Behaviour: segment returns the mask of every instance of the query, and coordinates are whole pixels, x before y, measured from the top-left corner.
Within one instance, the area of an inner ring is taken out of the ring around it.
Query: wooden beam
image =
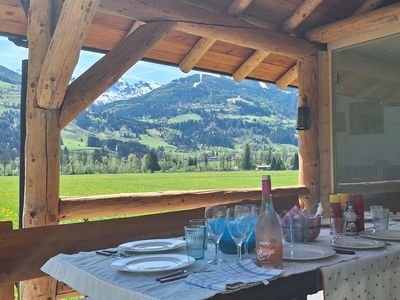
[[[5,284],[0,283],[0,299],[5,300],[14,300],[14,285],[13,283],[9,283]],[[7,221],[5,222],[0,222],[0,234],[1,234],[7,231],[7,232],[12,231],[12,222]]]
[[[62,106],[59,121],[59,126],[63,128],[113,84],[128,70],[135,64],[158,42],[174,29],[174,24],[166,24],[150,23],[141,26],[130,35],[120,42],[114,49],[109,52],[78,78],[70,84],[67,90],[64,102]]]
[[[318,201],[320,192],[320,163],[319,152],[318,129],[319,121],[318,114],[319,108],[318,95],[318,63],[316,55],[302,59],[298,64],[299,83],[299,94],[298,107],[308,107],[310,111],[310,128],[307,130],[298,130],[299,168],[299,183],[306,186],[309,189],[314,201]]]
[[[132,23],[132,24],[129,30],[126,35],[127,36],[134,32],[136,30],[145,23],[140,21],[134,20]]]
[[[238,17],[243,11],[245,11],[252,2],[254,0],[232,0],[232,1],[227,9],[226,8],[225,15],[226,15],[234,17]]]
[[[296,38],[282,33],[274,32],[258,28],[240,20],[227,16],[223,16],[204,9],[193,9],[193,6],[171,0],[123,0],[119,1],[107,0],[103,0],[100,5],[100,10],[105,13],[121,15],[144,22],[161,21],[168,23],[168,21],[176,21],[177,26],[177,30],[204,37],[215,39],[249,48],[268,51],[279,54],[295,58],[304,57],[309,55],[316,54],[317,46],[302,39]]]
[[[364,14],[379,7],[384,1],[385,0],[365,0],[365,1],[353,14],[353,16]]]
[[[196,65],[207,52],[214,44],[217,40],[208,38],[201,37],[196,43],[189,52],[180,63],[179,66],[182,72],[186,73],[193,69]],[[248,7],[253,0],[233,0],[227,9],[225,13],[229,16],[238,16],[244,10]]]
[[[69,220],[95,217],[116,216],[124,216],[132,214],[155,213],[165,211],[199,208],[209,205],[224,204],[234,203],[243,199],[256,200],[260,200],[260,189],[237,189],[215,190],[189,191],[175,191],[151,193],[141,193],[97,196],[77,197],[63,197],[60,204],[60,215],[63,220]],[[303,186],[296,186],[292,187],[281,187],[273,190],[273,195],[277,202],[276,210],[280,209],[279,204],[284,199],[289,197],[296,198],[296,195],[306,193],[307,189]]]
[[[276,30],[278,29],[276,25],[267,21],[248,14],[242,13],[237,18],[249,24],[266,29],[271,30]],[[219,6],[214,4],[214,3],[202,1],[194,0],[179,0],[180,2],[193,6],[210,11],[214,13],[220,14],[223,13]]]
[[[281,89],[283,90],[295,80],[297,79],[298,75],[298,68],[297,64],[293,66],[287,71],[276,81],[276,85]]]
[[[239,67],[233,74],[233,77],[236,82],[239,82],[246,78],[249,74],[269,56],[271,52],[262,50],[255,50]]]
[[[326,43],[345,38],[357,36],[361,34],[367,33],[383,29],[384,28],[399,28],[400,24],[400,3],[395,4],[378,9],[365,14],[351,17],[332,23],[309,30],[306,34],[307,39],[316,42]]]
[[[61,105],[63,99],[74,69],[78,61],[80,51],[93,18],[97,10],[100,0],[75,0],[73,1],[66,1],[63,6],[60,17],[50,43],[41,71],[37,89],[37,100],[40,107],[48,109],[58,109]]]
[[[325,0],[304,0],[296,9],[292,15],[285,21],[281,27],[281,31],[286,33],[290,33],[294,31],[305,19],[307,19],[310,14],[315,11],[315,9]]]
[[[59,177],[60,131],[57,126],[58,112],[37,108],[36,88],[39,80],[40,73],[51,39],[51,19],[52,11],[51,0],[30,1],[27,33],[29,42],[27,92],[26,125],[25,160],[25,194],[24,198],[23,227],[45,226],[58,223],[59,192]],[[56,280],[49,278],[22,282],[20,286],[20,299],[54,299],[56,291]]]
[[[182,72],[186,73],[190,72],[207,52],[214,44],[217,41],[214,39],[201,37],[196,43],[189,52],[183,59],[180,63],[179,66]]]

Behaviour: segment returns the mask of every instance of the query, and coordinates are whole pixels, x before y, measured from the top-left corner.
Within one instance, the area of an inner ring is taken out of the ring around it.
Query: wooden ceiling
[[[291,34],[303,38],[307,30],[324,24],[333,22],[352,15],[366,2],[379,2],[379,6],[398,1],[360,0],[343,1],[333,0],[253,0],[248,2],[246,9],[240,12],[238,16],[232,16],[257,26],[277,31],[281,31],[282,26],[293,14],[303,2],[313,2],[316,7],[310,14]],[[89,29],[84,45],[89,50],[105,52],[114,48],[118,42],[124,38],[135,24],[135,20],[123,16],[110,14],[102,12],[97,12]],[[232,75],[256,50],[220,41],[213,41],[210,48],[201,57],[195,65],[195,69]],[[199,40],[199,36],[194,35],[179,31],[172,31],[168,35],[146,54],[144,59],[178,66],[184,59]],[[248,74],[247,78],[270,82],[275,82],[290,69],[296,65],[296,59],[282,55],[266,53],[252,71]],[[0,32],[4,35],[26,36],[27,20],[23,9],[19,0],[0,0]],[[179,0],[184,3],[192,6],[194,11],[203,9],[223,15],[231,4],[233,0]],[[297,86],[299,82],[295,79],[289,85]]]

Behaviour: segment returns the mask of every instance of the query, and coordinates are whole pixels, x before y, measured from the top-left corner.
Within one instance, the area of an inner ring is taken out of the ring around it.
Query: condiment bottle
[[[354,204],[352,200],[348,200],[350,201],[347,201],[346,210],[344,214],[345,221],[346,235],[356,235],[358,234],[357,221],[358,217],[355,211]]]
[[[359,194],[353,194],[352,197],[353,203],[354,201],[355,210],[358,216],[357,225],[358,231],[363,231],[365,230],[364,223],[364,206],[363,195]]]

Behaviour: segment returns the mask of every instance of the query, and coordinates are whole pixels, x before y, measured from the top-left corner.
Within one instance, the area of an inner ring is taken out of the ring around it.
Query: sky
[[[199,74],[201,72],[193,71],[186,74],[182,72],[176,67],[166,66],[158,64],[140,61],[124,74],[123,78],[129,82],[132,83],[140,81],[154,81],[161,84],[167,83],[175,79],[188,76],[195,74]],[[5,37],[0,37],[0,65],[4,66],[12,70],[21,70],[21,61],[27,58],[28,52],[26,48],[16,46]],[[81,51],[81,52],[78,64],[75,69],[73,77],[77,77],[81,74],[103,56],[101,54],[85,51]]]

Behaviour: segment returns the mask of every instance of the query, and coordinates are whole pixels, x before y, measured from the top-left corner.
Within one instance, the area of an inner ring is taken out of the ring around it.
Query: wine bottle
[[[258,267],[273,268],[279,268],[282,266],[283,258],[282,231],[278,216],[275,211],[273,206],[271,188],[271,180],[269,175],[262,177],[262,204],[261,213],[256,224],[256,258]]]

